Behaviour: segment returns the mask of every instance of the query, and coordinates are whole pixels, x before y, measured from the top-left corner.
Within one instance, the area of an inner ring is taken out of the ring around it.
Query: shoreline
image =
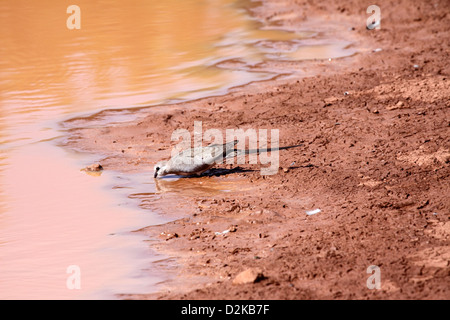
[[[449,299],[449,230],[450,156],[449,81],[449,35],[446,31],[450,18],[444,1],[437,1],[444,10],[422,1],[401,1],[395,5],[382,0],[379,5],[385,12],[380,30],[365,30],[366,15],[363,1],[340,1],[328,6],[297,4],[293,1],[264,1],[255,13],[259,19],[288,28],[303,25],[316,17],[353,24],[356,30],[348,30],[358,38],[362,52],[352,57],[329,61],[280,62],[271,67],[308,69],[302,77],[297,74],[285,78],[255,83],[232,89],[229,94],[165,106],[139,108],[139,120],[97,128],[81,128],[92,120],[114,110],[104,111],[71,124],[67,146],[106,156],[101,162],[105,170],[119,170],[123,172],[148,172],[154,163],[171,155],[170,133],[180,127],[192,132],[194,121],[203,121],[204,128],[280,128],[280,146],[303,143],[305,147],[280,151],[280,169],[275,176],[260,176],[258,165],[221,166],[212,174],[197,178],[160,182],[159,200],[148,197],[138,198],[142,203],[149,202],[160,214],[181,217],[165,225],[151,226],[138,231],[158,240],[151,248],[177,259],[176,277],[159,294],[119,296],[125,299],[277,299]],[[237,285],[232,282],[240,272],[251,268],[258,269],[265,276],[260,282]],[[382,275],[382,290],[371,290],[366,287],[367,269],[371,265],[379,265]],[[310,216],[305,212],[317,208],[322,211]],[[224,235],[215,234],[225,230],[235,230]],[[308,12],[301,15],[292,15],[296,12]]]

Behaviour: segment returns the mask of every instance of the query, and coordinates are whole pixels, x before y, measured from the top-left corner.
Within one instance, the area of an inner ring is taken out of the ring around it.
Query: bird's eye
[[[155,170],[158,171],[160,170],[160,167],[156,167]]]

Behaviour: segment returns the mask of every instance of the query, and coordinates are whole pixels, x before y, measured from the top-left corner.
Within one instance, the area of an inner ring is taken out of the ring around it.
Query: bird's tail
[[[282,147],[271,148],[259,149],[250,149],[246,150],[242,149],[234,149],[234,154],[229,154],[228,157],[245,155],[257,153],[258,154],[262,152],[270,152],[282,150],[289,149],[302,146],[305,144],[299,144],[297,145],[288,146]]]

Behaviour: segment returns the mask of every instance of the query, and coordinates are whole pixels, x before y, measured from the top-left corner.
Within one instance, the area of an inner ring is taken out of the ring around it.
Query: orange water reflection
[[[108,107],[145,105],[166,99],[181,97],[185,94],[210,89],[218,89],[239,79],[242,75],[217,69],[204,73],[203,69],[217,60],[224,59],[217,44],[231,31],[244,34],[249,31],[254,23],[232,5],[234,1],[227,0],[215,1],[137,1],[117,2],[119,1],[77,1],[81,11],[81,30],[69,30],[66,26],[66,3],[62,1],[46,1],[32,2],[28,1],[0,2],[1,21],[0,36],[2,40],[1,53],[1,97],[2,109],[7,108],[9,113],[40,111],[43,106],[57,107],[59,112],[64,111],[78,112],[97,108],[101,105]]]

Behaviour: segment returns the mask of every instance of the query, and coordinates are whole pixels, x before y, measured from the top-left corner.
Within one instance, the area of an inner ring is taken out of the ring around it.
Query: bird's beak
[[[154,176],[155,180],[156,179],[158,175],[158,171],[155,171]]]

